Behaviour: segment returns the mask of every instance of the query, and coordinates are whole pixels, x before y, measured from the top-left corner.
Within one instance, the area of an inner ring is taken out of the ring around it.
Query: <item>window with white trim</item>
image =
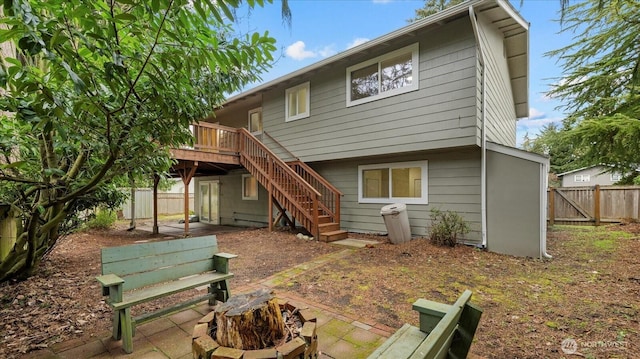
[[[290,88],[285,91],[285,121],[292,121],[309,117],[310,115],[309,109],[310,97],[310,83],[306,82],[297,86]]]
[[[242,177],[242,200],[258,200],[258,184],[256,178],[249,174],[243,174]]]
[[[392,203],[399,202],[407,204],[428,204],[427,187],[427,161],[415,161],[413,162],[390,163],[358,166],[358,195],[360,203]]]
[[[586,174],[582,174],[584,175],[574,175],[574,182],[581,183],[585,183],[590,182],[590,175]]]
[[[618,173],[611,173],[610,176],[611,181],[613,182],[617,182],[621,180],[622,180],[622,175]]]
[[[392,52],[347,68],[346,72],[347,82],[347,107],[380,99],[419,89],[418,73],[419,75],[418,42]]]
[[[263,132],[262,111],[262,107],[253,109],[248,112],[248,128],[251,133],[255,135],[259,135]]]

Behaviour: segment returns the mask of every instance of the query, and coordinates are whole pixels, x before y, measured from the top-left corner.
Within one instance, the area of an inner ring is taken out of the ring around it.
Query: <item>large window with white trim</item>
[[[407,204],[428,204],[427,187],[427,161],[415,161],[413,162],[390,163],[358,166],[358,194],[360,203],[392,203],[399,202]]]
[[[418,90],[419,61],[418,56],[419,51],[418,42],[403,48],[347,68],[347,106],[351,106],[411,91]]]
[[[285,91],[285,121],[291,121],[305,118],[310,116],[309,108],[310,96],[310,83],[306,82],[297,86],[290,88]]]

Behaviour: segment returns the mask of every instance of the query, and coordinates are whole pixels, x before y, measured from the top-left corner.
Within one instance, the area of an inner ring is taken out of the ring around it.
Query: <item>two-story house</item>
[[[345,237],[346,231],[384,233],[386,229],[380,213],[381,206],[397,202],[406,204],[412,235],[421,236],[428,234],[430,208],[452,210],[462,215],[472,228],[463,241],[493,251],[531,257],[546,257],[546,191],[547,158],[516,149],[516,120],[528,116],[528,24],[506,0],[472,0],[452,7],[390,33],[232,97],[209,119],[194,126],[195,148],[173,150],[173,156],[180,161],[174,168],[186,181],[195,178],[196,211],[202,221],[224,224],[273,224],[277,222],[300,224],[319,239],[328,241]]]
[[[613,185],[623,179],[623,175],[619,172],[612,172],[605,166],[599,165],[601,166],[595,166],[585,167],[574,170],[561,173],[557,175],[561,182],[561,187],[576,187],[602,185]]]

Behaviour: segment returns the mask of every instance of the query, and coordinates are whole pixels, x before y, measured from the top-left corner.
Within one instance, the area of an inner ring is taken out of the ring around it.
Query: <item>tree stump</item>
[[[261,289],[251,293],[232,296],[228,301],[217,306],[215,310],[216,332],[216,341],[222,346],[246,350],[256,350],[274,346],[285,334],[285,327],[280,308],[271,290]]]

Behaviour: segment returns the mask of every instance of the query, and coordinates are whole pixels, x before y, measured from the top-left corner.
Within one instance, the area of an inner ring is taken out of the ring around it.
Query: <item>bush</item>
[[[98,209],[95,214],[94,218],[90,219],[85,223],[84,227],[90,229],[108,229],[114,224],[117,219],[116,211],[108,209]]]
[[[448,245],[454,247],[457,243],[457,239],[458,235],[463,235],[469,232],[470,228],[464,219],[457,212],[449,211],[442,211],[433,207],[430,214],[431,224],[429,233],[430,235],[430,240],[434,243],[440,245]]]

